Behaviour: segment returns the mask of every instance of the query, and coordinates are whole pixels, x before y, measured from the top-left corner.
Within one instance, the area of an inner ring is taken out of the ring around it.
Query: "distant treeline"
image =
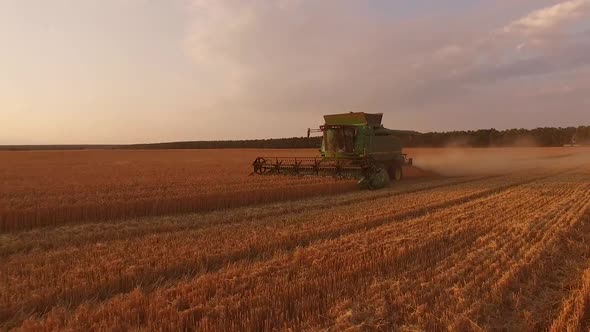
[[[446,147],[450,146],[473,147],[533,146],[542,146],[546,147],[559,146],[572,143],[572,137],[579,144],[590,144],[590,126],[559,128],[550,127],[531,129],[513,129],[500,131],[493,129],[466,131],[436,132],[422,133],[411,132],[400,134],[400,138],[406,147]],[[73,150],[96,149],[109,149],[113,150],[124,149],[213,149],[236,148],[292,149],[297,148],[318,148],[321,144],[321,137],[300,137],[293,138],[215,141],[196,141],[124,145],[24,145],[0,146],[0,150],[18,151],[29,150]]]
[[[437,132],[424,133],[417,135],[401,137],[406,147],[440,147],[455,146],[478,147],[528,146],[541,146],[546,147],[557,146],[561,146],[572,143],[572,139],[581,144],[586,144],[590,143],[590,126],[582,126],[578,127],[556,128],[552,127],[538,128],[530,130],[526,129],[512,129],[499,131],[495,129],[491,129],[470,131],[457,131],[437,133]]]
[[[235,148],[264,148],[281,149],[304,148],[315,148],[321,146],[321,137],[298,137],[293,138],[266,139],[246,140],[211,141],[176,142],[166,143],[145,144],[129,145],[122,148],[137,149],[212,149]]]

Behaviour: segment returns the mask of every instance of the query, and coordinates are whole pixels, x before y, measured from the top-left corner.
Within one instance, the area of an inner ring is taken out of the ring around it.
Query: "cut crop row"
[[[78,303],[91,297],[107,298],[115,294],[128,291],[139,284],[144,286],[220,268],[228,263],[245,259],[258,260],[270,257],[277,251],[292,249],[296,247],[381,225],[390,222],[451,205],[507,186],[507,182],[518,183],[523,179],[519,176],[512,178],[496,178],[447,186],[401,196],[386,197],[375,200],[370,204],[359,202],[340,209],[326,211],[317,214],[297,213],[279,218],[275,216],[236,224],[214,224],[209,227],[187,232],[186,230],[131,240],[122,240],[79,247],[69,247],[40,254],[34,252],[30,255],[17,255],[9,258],[0,270],[4,286],[0,291],[0,298],[7,308],[26,308],[37,312],[60,303]],[[374,206],[384,206],[376,212]],[[36,293],[34,298],[29,293]],[[89,261],[94,263],[87,267]]]
[[[278,251],[268,260],[243,261],[229,264],[220,271],[207,273],[169,288],[157,289],[144,294],[139,290],[126,295],[117,296],[103,303],[82,305],[70,316],[67,309],[53,309],[40,326],[81,328],[118,326],[173,330],[180,329],[215,330],[239,327],[248,329],[281,328],[288,325],[296,329],[331,324],[329,317],[341,302],[366,292],[372,281],[382,278],[388,279],[401,274],[408,268],[425,269],[438,263],[462,248],[470,247],[481,237],[506,223],[518,218],[530,218],[544,211],[551,211],[550,198],[563,201],[578,192],[574,189],[561,193],[557,191],[539,191],[531,185],[523,185],[460,204],[447,206],[443,209],[399,223],[385,223],[373,229],[327,239],[293,251]],[[486,220],[479,220],[470,215],[474,210]],[[35,326],[35,322],[29,321],[23,326]],[[336,223],[345,223],[345,219],[336,219]],[[382,205],[378,201],[374,207]]]
[[[407,181],[379,191],[359,191],[295,201],[285,201],[278,203],[244,207],[233,209],[230,214],[225,210],[197,214],[147,218],[138,218],[116,221],[108,221],[89,223],[78,223],[52,228],[40,228],[24,232],[0,234],[0,257],[17,253],[23,253],[33,250],[46,250],[67,246],[77,246],[93,243],[129,239],[154,234],[181,231],[196,230],[219,224],[226,225],[301,213],[315,211],[321,212],[328,206],[332,209],[399,195],[413,193],[487,179],[479,177],[453,178],[423,181]]]
[[[419,326],[423,329],[440,329],[450,327],[459,330],[485,328],[506,328],[510,330],[537,329],[547,325],[546,317],[551,313],[556,294],[547,294],[548,300],[538,296],[554,286],[548,285],[554,276],[560,282],[565,278],[562,259],[575,252],[559,246],[567,243],[567,239],[576,240],[578,245],[585,243],[584,239],[576,237],[577,233],[586,234],[588,230],[582,222],[588,207],[588,180],[586,175],[571,178],[580,180],[576,188],[564,186],[564,182],[556,182],[548,188],[539,187],[529,196],[546,205],[534,213],[525,213],[504,220],[506,209],[528,211],[528,208],[513,205],[512,201],[501,203],[498,216],[489,215],[469,216],[494,226],[471,245],[455,251],[446,259],[428,268],[412,266],[400,276],[375,283],[365,297],[351,304],[359,313],[359,318],[368,317],[390,326]],[[575,265],[586,261],[580,252],[571,265],[570,273],[576,274]],[[522,289],[526,286],[534,289]]]

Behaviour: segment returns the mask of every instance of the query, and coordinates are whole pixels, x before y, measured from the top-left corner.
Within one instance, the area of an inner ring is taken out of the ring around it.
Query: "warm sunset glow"
[[[233,139],[302,136],[308,127],[318,125],[322,114],[347,111],[385,112],[385,126],[423,131],[461,129],[583,125],[590,123],[590,0],[450,1],[260,0],[181,0],[159,1],[137,0],[0,0],[0,144],[131,143],[188,140]]]

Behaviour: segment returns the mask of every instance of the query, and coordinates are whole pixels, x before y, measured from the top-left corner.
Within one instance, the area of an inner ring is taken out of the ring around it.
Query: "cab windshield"
[[[323,141],[324,151],[328,153],[354,153],[354,148],[356,133],[355,127],[340,127],[329,127],[324,130],[324,137]]]

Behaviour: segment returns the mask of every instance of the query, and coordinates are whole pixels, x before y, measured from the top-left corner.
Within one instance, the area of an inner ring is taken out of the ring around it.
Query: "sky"
[[[17,0],[0,0],[0,144],[98,144],[262,138],[304,136],[308,127],[319,127],[323,114],[357,111],[384,113],[385,127],[423,131],[440,131],[491,128],[533,128],[541,126],[573,126],[590,124],[590,0],[551,1],[547,0],[406,0]]]

